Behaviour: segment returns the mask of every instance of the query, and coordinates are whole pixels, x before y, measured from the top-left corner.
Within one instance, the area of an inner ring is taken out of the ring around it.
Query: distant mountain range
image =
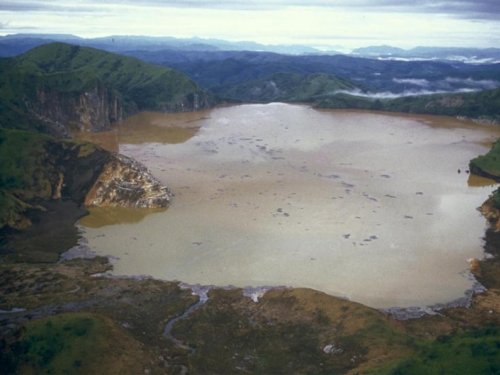
[[[500,88],[500,64],[473,64],[461,62],[459,56],[468,59],[494,58],[500,49],[441,48],[419,47],[409,50],[388,46],[376,46],[357,49],[350,55],[324,55],[303,46],[266,46],[251,42],[228,42],[214,39],[120,36],[86,39],[70,35],[19,34],[0,38],[0,50],[4,55],[50,42],[55,39],[75,45],[57,43],[41,46],[23,55],[7,59],[0,59],[1,76],[0,89],[0,120],[3,126],[34,124],[33,115],[29,122],[25,113],[35,114],[35,120],[47,123],[47,119],[52,119],[52,131],[56,124],[69,123],[97,130],[113,121],[140,110],[184,110],[209,106],[217,101],[208,91],[226,100],[242,102],[303,101],[320,103],[325,107],[380,109],[409,112],[472,116],[477,117],[482,109],[490,118],[494,112],[494,105],[481,106],[480,100],[495,104],[495,95],[473,96],[473,92],[494,90]],[[472,105],[462,105],[459,112],[447,100],[435,99],[455,93]],[[101,106],[79,104],[85,91]],[[102,50],[113,50],[130,57],[120,56]],[[88,108],[102,108],[107,110],[90,112]],[[287,53],[270,52],[265,49],[283,50]],[[44,104],[48,96],[52,102],[51,106]],[[80,45],[91,45],[99,49],[86,48]]]
[[[327,74],[318,73],[305,76],[291,73],[278,73],[265,77],[254,80],[238,85],[230,85],[221,87],[215,92],[222,97],[245,102],[269,102],[273,101],[292,102],[307,102],[316,101],[342,90],[351,90],[362,89],[361,86],[349,81]]]
[[[288,55],[329,55],[342,54],[333,49],[326,51],[309,46],[299,45],[266,45],[250,41],[233,42],[217,39],[160,37],[138,36],[125,36],[119,35],[94,38],[83,38],[68,34],[14,34],[0,37],[0,57],[9,57],[18,55],[40,45],[55,42],[61,42],[96,48],[119,53],[134,51],[152,52],[168,50],[173,51],[196,51],[200,52],[233,51],[270,52]],[[354,49],[349,55],[360,57],[406,61],[419,60],[433,60],[456,61],[475,64],[481,64],[500,63],[500,48],[487,48],[483,49],[475,48],[443,47],[417,47],[409,50],[386,45],[371,46]]]
[[[220,94],[231,85],[239,85],[278,73],[291,73],[305,76],[318,73],[333,75],[362,86],[370,91],[394,96],[464,91],[476,91],[500,87],[500,64],[474,65],[436,61],[387,61],[340,55],[330,56],[303,55],[297,56],[252,52],[201,52],[159,51],[153,52],[131,51],[126,54],[157,64],[170,67],[183,72],[203,87]]]
[[[315,48],[301,45],[265,45],[249,41],[233,42],[216,39],[162,37],[136,36],[111,36],[95,38],[83,38],[68,34],[14,34],[0,37],[0,57],[9,57],[18,55],[40,45],[55,42],[61,42],[100,49],[112,52],[120,52],[136,50],[149,51],[174,50],[183,51],[250,51],[271,52],[294,55],[301,54],[338,54],[334,51],[325,52]]]

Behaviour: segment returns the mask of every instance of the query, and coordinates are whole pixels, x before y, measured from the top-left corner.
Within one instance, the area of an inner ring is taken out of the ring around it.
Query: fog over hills
[[[76,45],[90,47],[134,57],[152,64],[172,68],[185,74],[202,87],[227,100],[246,101],[308,101],[325,100],[324,96],[340,94],[371,99],[387,100],[403,97],[438,94],[467,93],[497,89],[500,85],[500,48],[479,49],[475,48],[421,47],[406,49],[384,45],[359,48],[348,54],[340,54],[333,51],[326,53],[311,47],[296,45],[265,45],[253,42],[233,42],[215,39],[132,36],[113,36],[93,38],[82,38],[68,34],[18,34],[0,37],[0,56],[15,56],[41,45],[59,41]]]

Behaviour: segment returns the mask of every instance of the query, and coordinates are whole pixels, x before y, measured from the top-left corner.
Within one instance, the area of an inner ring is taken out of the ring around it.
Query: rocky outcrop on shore
[[[172,196],[171,191],[157,180],[145,166],[133,159],[120,154],[111,154],[109,160],[105,165],[93,186],[88,193],[85,199],[85,204],[89,206],[113,206],[128,207],[151,208],[159,208],[169,206]]]
[[[485,217],[497,231],[500,230],[500,207],[497,202],[496,193],[494,193],[481,205],[480,210]]]
[[[160,208],[169,206],[172,196],[170,190],[159,181],[140,163],[126,156],[107,151],[91,143],[76,141],[63,141],[34,133],[11,130],[0,131],[0,154],[8,160],[2,160],[4,172],[0,180],[0,228],[5,226],[18,229],[25,229],[31,225],[31,218],[37,215],[34,211],[43,211],[45,203],[56,201],[71,201],[77,205],[134,207],[143,208]],[[23,165],[24,174],[20,177],[16,168],[7,166]]]
[[[215,97],[205,92],[201,91],[197,93],[192,93],[187,95],[177,102],[160,106],[159,110],[162,112],[189,112],[202,110],[211,108],[217,105],[219,102]]]

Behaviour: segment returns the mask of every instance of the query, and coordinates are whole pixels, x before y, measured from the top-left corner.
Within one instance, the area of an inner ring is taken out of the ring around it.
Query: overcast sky
[[[493,47],[500,47],[500,0],[266,0],[244,1],[240,0],[12,0],[0,0],[0,34],[25,33],[65,33],[88,37],[112,35],[137,35],[217,38],[229,40],[250,40],[268,44],[301,44],[325,47],[343,46],[354,47],[370,45],[389,44],[402,47],[413,47],[419,45]]]

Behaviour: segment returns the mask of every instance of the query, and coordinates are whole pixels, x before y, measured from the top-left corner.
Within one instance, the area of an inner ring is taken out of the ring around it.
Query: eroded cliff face
[[[192,93],[187,95],[183,98],[175,103],[163,105],[160,109],[160,111],[165,112],[188,112],[197,111],[214,107],[218,103],[216,99],[212,96],[204,92],[197,93]]]
[[[500,231],[500,207],[498,203],[496,198],[497,194],[495,191],[482,205],[480,208],[481,212],[485,217],[491,224],[496,231]]]
[[[22,188],[0,189],[1,201],[4,206],[0,216],[0,229],[4,226],[19,229],[25,229],[31,225],[31,213],[43,211],[45,202],[70,200],[78,205],[134,207],[147,208],[159,208],[166,207],[170,204],[173,194],[151,174],[147,168],[140,163],[128,157],[115,153],[109,152],[93,144],[84,142],[49,140],[42,140],[43,144],[37,152],[37,157],[26,162],[34,165],[27,165],[26,170],[33,175],[29,183],[25,183]]]
[[[109,129],[110,124],[122,120],[124,115],[124,110],[116,93],[99,83],[93,85],[82,90],[69,93],[56,91],[44,85],[37,88],[34,96],[29,99],[25,98],[25,105],[29,113],[36,118],[50,125],[53,129],[55,135],[66,137],[70,137],[72,131],[100,131]]]
[[[111,154],[109,161],[106,163],[102,171],[91,189],[86,196],[85,200],[85,204],[89,206],[111,206],[128,207],[151,208],[159,208],[169,206],[172,197],[172,193],[167,187],[162,185],[150,172],[147,168],[135,160],[120,154]]]
[[[35,90],[34,94],[24,98],[24,103],[28,113],[36,119],[48,125],[51,133],[58,137],[71,138],[74,131],[89,131],[93,132],[109,130],[112,123],[117,123],[141,110],[133,103],[124,104],[119,94],[100,83],[97,82],[81,91],[67,92],[60,92],[42,84]],[[206,93],[201,91],[197,93],[192,93],[172,103],[168,103],[152,109],[162,112],[188,112],[201,110],[214,107],[217,103],[217,99]]]

